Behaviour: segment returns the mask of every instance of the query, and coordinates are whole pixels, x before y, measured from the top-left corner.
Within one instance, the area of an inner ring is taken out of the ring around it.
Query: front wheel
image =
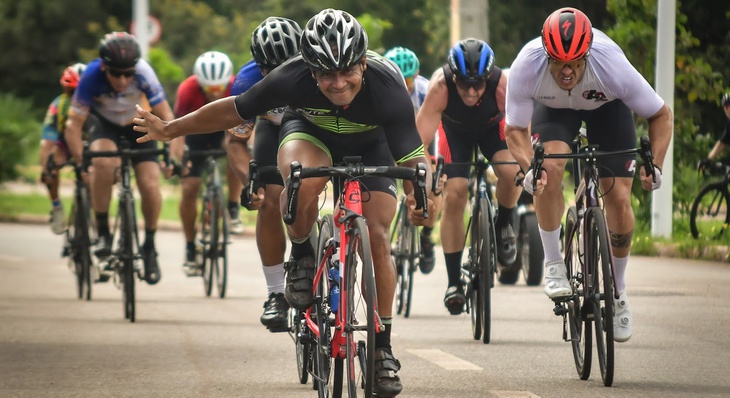
[[[219,191],[217,196],[219,210],[218,214],[220,223],[219,226],[220,227],[218,237],[218,251],[215,263],[215,272],[216,284],[219,296],[219,298],[225,298],[227,287],[228,261],[227,254],[227,250],[229,239],[229,218],[223,201],[224,199],[222,192]]]
[[[496,265],[496,245],[494,241],[493,226],[491,217],[489,213],[488,202],[483,198],[479,200],[479,207],[477,228],[478,232],[478,269],[480,270],[479,277],[479,292],[481,307],[482,341],[485,345],[490,342],[491,334],[491,289],[494,283],[494,272]]]
[[[575,293],[567,303],[568,315],[568,328],[576,370],[581,380],[586,380],[590,377],[592,356],[592,324],[588,317],[592,315],[592,308],[586,298],[584,290],[586,286],[582,268],[583,260],[581,253],[580,222],[575,206],[571,206],[567,213],[565,227],[565,263],[570,282],[574,287]]]
[[[730,224],[730,210],[729,212],[730,195],[727,189],[727,184],[724,182],[713,183],[706,186],[702,189],[694,201],[692,205],[690,217],[690,225],[692,236],[696,239],[702,238],[706,239],[715,240],[721,238]]]
[[[587,268],[593,270],[588,272],[591,277],[591,292],[596,342],[597,356],[603,382],[605,386],[612,386],[614,374],[614,349],[613,326],[614,290],[612,267],[610,253],[610,243],[604,213],[600,208],[591,208],[586,218],[587,228]]]
[[[122,210],[120,219],[122,223],[120,229],[121,239],[121,243],[120,247],[121,251],[121,258],[124,298],[125,318],[131,322],[135,322],[136,316],[135,289],[135,277],[136,273],[134,267],[135,256],[134,249],[136,241],[135,237],[136,225],[134,221],[134,206],[131,197],[121,200],[120,207]]]
[[[206,296],[210,297],[213,287],[213,283],[215,263],[217,256],[218,226],[219,223],[217,213],[218,206],[212,196],[206,193],[202,202],[201,221],[200,223],[201,227],[202,265],[202,271],[204,290]]]

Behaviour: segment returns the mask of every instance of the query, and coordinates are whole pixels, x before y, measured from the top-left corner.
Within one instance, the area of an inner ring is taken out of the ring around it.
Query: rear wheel
[[[518,237],[518,256],[521,261],[521,267],[527,286],[538,286],[542,282],[543,274],[543,268],[544,252],[538,226],[537,217],[535,213],[527,213],[522,216],[520,222],[520,233]]]
[[[692,235],[696,239],[700,238],[714,240],[721,238],[730,224],[730,210],[729,212],[730,195],[727,189],[727,183],[723,181],[718,183],[713,183],[703,188],[694,201],[691,209],[690,220],[690,226]]]
[[[376,324],[380,317],[376,314],[377,302],[377,295],[371,249],[367,226],[363,218],[359,217],[352,220],[353,224],[349,232],[349,239],[344,277],[345,281],[345,288],[342,293],[346,295],[345,306],[339,310],[345,310],[346,360],[348,393],[350,397],[356,397],[358,388],[363,385],[365,392],[364,397],[372,397],[374,382],[375,342]]]
[[[613,324],[614,292],[612,266],[610,256],[610,246],[604,213],[600,208],[592,208],[588,213],[586,221],[588,227],[586,239],[587,244],[588,266],[593,269],[592,278],[593,317],[595,332],[598,361],[604,386],[612,386],[614,374],[614,353]]]
[[[574,296],[567,302],[568,316],[568,326],[576,370],[581,380],[586,380],[590,377],[592,356],[592,324],[587,318],[592,315],[592,309],[590,301],[586,301],[584,277],[582,273],[582,262],[580,245],[581,241],[579,234],[581,233],[576,207],[572,205],[567,212],[565,228],[565,262],[570,282],[576,287]]]

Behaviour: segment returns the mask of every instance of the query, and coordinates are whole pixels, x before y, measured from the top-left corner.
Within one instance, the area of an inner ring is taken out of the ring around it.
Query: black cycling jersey
[[[501,69],[495,66],[487,81],[487,86],[481,98],[476,105],[469,107],[465,105],[461,98],[453,81],[453,74],[448,66],[444,65],[442,68],[444,72],[444,77],[448,92],[448,101],[446,109],[442,113],[442,122],[445,126],[460,130],[466,130],[479,132],[489,125],[497,123],[505,116],[500,112],[496,102],[496,92],[502,73]]]
[[[245,92],[236,97],[235,102],[237,111],[242,118],[248,120],[271,109],[286,106],[296,112],[296,117],[321,129],[345,136],[352,136],[353,141],[367,140],[370,136],[384,134],[393,157],[399,164],[424,154],[422,142],[416,127],[412,103],[401,74],[396,65],[376,53],[367,51],[367,68],[363,75],[363,86],[350,105],[342,107],[334,105],[320,92],[309,68],[299,54],[275,69],[262,80]]]
[[[720,139],[721,142],[727,145],[730,145],[730,119],[729,117],[726,121],[725,128],[724,132]]]

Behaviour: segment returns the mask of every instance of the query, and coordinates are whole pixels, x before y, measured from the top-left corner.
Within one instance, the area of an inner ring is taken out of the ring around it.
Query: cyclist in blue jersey
[[[265,188],[261,188],[254,192],[251,209],[258,209],[256,225],[256,241],[267,286],[268,297],[263,306],[264,310],[260,318],[261,323],[272,332],[287,331],[289,305],[284,295],[285,283],[284,257],[286,249],[286,237],[281,218],[279,199],[285,185],[279,173],[275,175],[262,175],[259,181],[265,184]],[[251,33],[251,53],[254,59],[242,67],[234,80],[231,96],[243,93],[269,73],[299,52],[301,28],[294,20],[278,17],[270,17],[265,20]],[[279,134],[284,107],[272,109],[257,116],[254,129],[253,119],[229,130],[228,158],[234,170],[242,181],[248,181],[249,161],[252,157],[248,147],[251,136],[255,136],[253,147],[253,156],[259,166],[276,166]],[[248,190],[244,189],[241,201],[242,206],[248,207]]]
[[[402,47],[394,47],[387,51],[384,56],[394,62],[400,69],[405,79],[406,85],[411,97],[416,115],[423,104],[428,88],[429,80],[420,75],[420,62],[417,56],[412,50]],[[435,266],[434,245],[431,235],[435,222],[437,221],[441,202],[438,198],[432,196],[435,206],[432,210],[431,217],[421,229],[420,237],[421,253],[421,257],[419,263],[420,270],[425,274],[429,274]],[[436,140],[433,140],[427,151],[431,154],[436,153],[435,148]]]
[[[82,160],[82,127],[90,114],[97,117],[99,124],[89,138],[91,151],[116,151],[122,135],[128,137],[132,149],[157,148],[155,143],[138,143],[134,140],[141,135],[132,129],[136,103],[147,103],[153,112],[165,120],[173,120],[173,114],[163,88],[151,66],[140,58],[140,48],[136,38],[125,32],[113,32],[106,35],[100,44],[98,58],[89,63],[73,96],[65,133],[71,154],[80,165]],[[155,284],[161,279],[154,239],[162,202],[160,190],[160,168],[157,162],[157,156],[143,156],[133,160],[137,185],[141,198],[141,205],[145,226],[145,240],[141,250],[144,261],[145,279],[149,284]],[[92,205],[95,211],[99,238],[94,252],[99,258],[111,255],[112,239],[108,219],[108,214],[115,177],[114,172],[120,165],[119,158],[94,158],[89,176]]]
[[[282,120],[277,163],[285,181],[288,177],[290,163],[296,160],[306,167],[328,166],[343,160],[344,156],[360,156],[364,164],[373,165],[391,165],[395,162],[408,168],[427,162],[402,74],[392,62],[367,49],[367,35],[361,24],[346,11],[326,9],[310,19],[303,31],[300,48],[301,53],[275,69],[257,84],[238,96],[215,101],[182,118],[166,122],[138,106],[135,130],[148,134],[138,142],[148,142],[153,139],[167,141],[180,136],[232,127],[274,108],[288,106]],[[401,393],[402,383],[397,373],[401,363],[394,357],[391,346],[392,310],[395,293],[396,273],[390,254],[389,229],[396,210],[395,180],[379,177],[365,177],[361,181],[369,200],[363,202],[363,213],[367,219],[374,265],[379,312],[384,328],[375,336],[375,391],[379,396],[392,397]],[[326,178],[302,180],[298,201],[296,222],[286,227],[292,247],[290,261],[285,265],[287,269],[285,295],[289,304],[298,309],[305,309],[313,303],[314,251],[309,236],[318,214],[318,196],[328,182]],[[423,225],[423,210],[416,210],[412,184],[405,182],[411,218],[416,225]],[[430,169],[427,169],[426,189],[430,191]],[[281,207],[286,208],[286,197],[282,194]]]

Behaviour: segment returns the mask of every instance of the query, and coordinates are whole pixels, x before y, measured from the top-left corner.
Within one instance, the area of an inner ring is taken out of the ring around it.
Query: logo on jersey
[[[607,97],[606,97],[605,93],[594,90],[585,90],[582,95],[585,99],[590,100],[595,100],[596,102],[603,101],[607,101]]]
[[[285,107],[281,107],[279,108],[275,108],[268,111],[267,110],[267,115],[272,116],[274,116],[282,114],[286,111],[287,108]]]
[[[323,116],[328,115],[332,113],[332,111],[328,109],[323,109],[303,108],[298,108],[296,109],[298,113],[304,116]]]

